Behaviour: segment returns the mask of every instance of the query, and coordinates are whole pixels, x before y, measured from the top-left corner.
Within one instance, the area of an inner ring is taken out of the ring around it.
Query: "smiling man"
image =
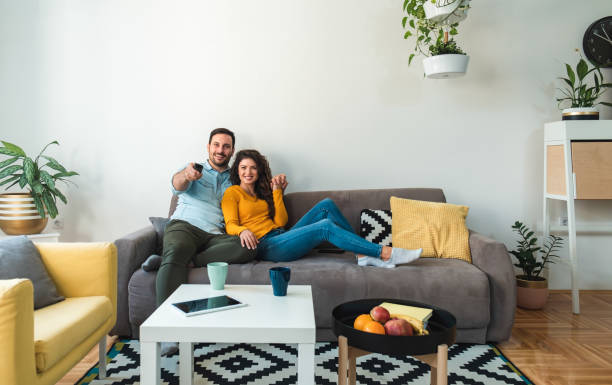
[[[164,232],[162,262],[156,278],[156,299],[158,307],[179,285],[187,282],[188,264],[192,261],[197,268],[211,262],[245,263],[255,259],[255,251],[241,246],[240,237],[225,234],[224,220],[220,206],[220,202],[226,189],[231,186],[228,164],[234,152],[235,137],[233,132],[225,128],[217,128],[210,133],[209,142],[207,146],[208,159],[203,162],[201,172],[196,168],[196,164],[190,163],[184,168],[173,175],[171,183],[173,193],[179,197],[177,207]],[[176,348],[173,344],[162,348],[162,354],[169,354]]]

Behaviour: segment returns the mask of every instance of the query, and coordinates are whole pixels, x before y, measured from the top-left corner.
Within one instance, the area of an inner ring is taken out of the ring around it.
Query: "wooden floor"
[[[567,385],[612,384],[612,291],[581,291],[581,315],[571,314],[571,298],[569,292],[552,292],[547,305],[542,311],[530,311],[517,309],[514,327],[510,340],[497,345],[504,354],[532,381],[536,384]],[[72,371],[59,381],[57,385],[74,385],[97,361],[97,345],[85,359],[75,366]],[[109,338],[109,346],[114,341]]]
[[[574,315],[571,311],[571,297],[569,292],[552,292],[546,307],[541,311],[532,311],[517,309],[512,335],[510,340],[498,345],[503,353],[535,384],[574,384],[578,385],[599,384],[612,384],[612,291],[581,291],[580,295],[581,315]]]

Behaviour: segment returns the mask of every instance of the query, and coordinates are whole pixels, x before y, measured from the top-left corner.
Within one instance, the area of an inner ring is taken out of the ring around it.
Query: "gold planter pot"
[[[526,280],[524,276],[518,275],[520,276],[516,276],[517,288],[517,305],[522,308],[531,310],[542,309],[545,305],[547,301],[549,292],[548,289],[548,282],[544,277],[536,281],[530,280]]]
[[[6,235],[17,235],[38,234],[46,227],[48,220],[48,216],[41,218],[36,209],[32,195],[28,193],[7,193],[5,194],[0,194],[0,228]]]

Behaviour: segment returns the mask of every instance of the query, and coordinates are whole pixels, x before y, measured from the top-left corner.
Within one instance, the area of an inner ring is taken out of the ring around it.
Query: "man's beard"
[[[222,168],[227,167],[230,161],[230,157],[226,156],[224,161],[220,162],[220,163],[216,161],[214,156],[212,157],[210,157],[210,161],[216,166]]]

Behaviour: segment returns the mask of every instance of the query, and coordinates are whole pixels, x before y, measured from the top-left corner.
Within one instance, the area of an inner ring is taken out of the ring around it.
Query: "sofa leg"
[[[98,345],[99,349],[99,379],[102,379],[106,378],[106,335],[104,335],[100,341]]]

